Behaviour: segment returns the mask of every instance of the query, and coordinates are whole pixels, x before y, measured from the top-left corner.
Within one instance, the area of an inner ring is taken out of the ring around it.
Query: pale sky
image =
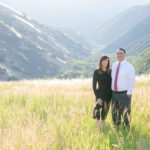
[[[23,12],[27,15],[38,21],[40,23],[50,25],[50,26],[67,27],[75,29],[84,33],[97,25],[102,23],[112,17],[116,15],[126,9],[135,5],[144,5],[149,3],[150,5],[150,0],[0,0],[0,1],[21,12]]]

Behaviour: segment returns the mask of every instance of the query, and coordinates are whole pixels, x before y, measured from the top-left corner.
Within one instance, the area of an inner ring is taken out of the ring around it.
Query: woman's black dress
[[[98,98],[102,99],[102,105],[101,107],[98,103],[94,108],[93,117],[95,120],[96,118],[99,119],[101,118],[103,120],[105,119],[108,113],[109,109],[112,96],[111,83],[111,70],[109,71],[105,71],[98,69],[94,71],[93,78],[93,90],[96,98],[96,102]],[[97,82],[98,84],[98,89],[97,86]]]

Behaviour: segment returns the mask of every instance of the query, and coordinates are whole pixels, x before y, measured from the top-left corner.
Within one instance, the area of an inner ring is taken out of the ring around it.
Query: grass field
[[[95,98],[92,89],[92,79],[83,79],[61,80],[43,80],[4,82],[0,82],[0,150],[150,150],[150,76],[145,76],[141,77],[137,77],[136,86],[132,98],[132,115],[131,129],[129,133],[125,131],[121,130],[118,132],[114,129],[111,117],[111,109],[106,121],[107,129],[106,133],[100,131],[96,126],[96,120],[92,119],[93,108],[95,103]]]

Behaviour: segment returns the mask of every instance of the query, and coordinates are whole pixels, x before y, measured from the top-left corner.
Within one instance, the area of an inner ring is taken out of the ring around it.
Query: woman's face
[[[108,65],[109,61],[110,60],[106,59],[102,61],[102,67],[106,68]]]

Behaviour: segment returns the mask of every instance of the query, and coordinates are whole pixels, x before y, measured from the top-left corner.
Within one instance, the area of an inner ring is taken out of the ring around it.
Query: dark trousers
[[[121,117],[122,115],[123,123],[123,127],[126,128],[127,126],[129,130],[130,128],[130,124],[131,118],[130,114],[131,110],[131,97],[129,97],[128,98],[127,93],[126,91],[124,92],[119,93],[113,92],[112,93],[112,117],[114,124],[114,125],[118,127],[121,123]]]

